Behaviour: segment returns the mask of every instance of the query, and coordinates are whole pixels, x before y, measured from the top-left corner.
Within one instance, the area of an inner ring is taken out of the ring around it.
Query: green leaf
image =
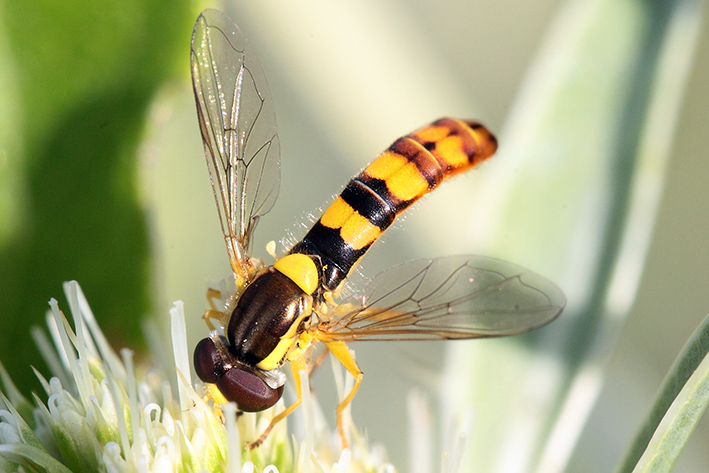
[[[44,449],[24,444],[14,443],[16,444],[6,444],[0,445],[0,457],[4,458],[24,467],[28,471],[41,471],[47,473],[72,473],[72,471],[55,459]]]
[[[32,412],[33,406],[21,393],[17,388],[1,362],[0,363],[0,381],[2,381],[2,399],[7,409],[12,408],[12,411],[16,410],[23,420],[30,423],[34,426],[35,419],[33,417]],[[5,398],[6,393],[9,399]]]
[[[61,473],[71,471],[54,458],[43,445],[37,436],[25,421],[9,400],[5,396],[0,394],[5,407],[12,416],[16,424],[15,428],[18,435],[17,442],[7,443],[0,444],[0,458],[6,461],[0,463],[1,471],[12,471],[16,470],[18,466],[23,466],[31,471],[35,471],[38,467],[47,473],[54,472]]]
[[[616,473],[624,473],[632,471],[669,471],[706,407],[709,400],[709,323],[708,316],[692,336],[678,356],[665,379],[661,389],[634,440],[619,463]]]
[[[17,430],[23,443],[24,443],[37,448],[44,448],[41,442],[27,423],[9,400],[4,395],[0,393],[1,398],[6,408],[12,415],[16,423]]]

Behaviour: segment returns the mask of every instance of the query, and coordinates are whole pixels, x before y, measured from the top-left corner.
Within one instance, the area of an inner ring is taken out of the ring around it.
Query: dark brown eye
[[[240,410],[248,412],[256,412],[264,410],[274,405],[281,398],[283,391],[283,385],[275,389],[270,387],[260,376],[248,370],[237,367],[233,367],[216,380],[216,384],[222,394],[227,400],[235,402]]]
[[[195,348],[193,357],[194,367],[197,375],[203,382],[210,383],[216,383],[217,379],[224,374],[224,370],[222,357],[212,339],[206,338],[200,341]]]
[[[194,355],[194,365],[197,375],[203,382],[216,384],[222,394],[228,401],[235,402],[240,410],[248,412],[256,412],[264,410],[274,405],[281,398],[283,391],[283,385],[275,389],[270,387],[262,377],[250,369],[234,366],[225,371],[223,359],[217,347],[211,338],[205,338],[200,341],[195,348]]]

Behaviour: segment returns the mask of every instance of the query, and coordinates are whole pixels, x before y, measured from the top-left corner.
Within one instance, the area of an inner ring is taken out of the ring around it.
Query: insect
[[[223,13],[208,9],[200,15],[194,27],[191,51],[191,69],[198,116],[208,168],[237,291],[224,311],[213,307],[204,314],[212,333],[198,343],[194,352],[195,369],[215,403],[235,402],[241,411],[261,411],[274,405],[282,395],[285,377],[278,368],[290,361],[298,399],[275,417],[260,437],[247,445],[252,448],[262,443],[274,426],[302,402],[300,371],[311,369],[315,348],[322,343],[356,380],[337,408],[337,424],[343,447],[348,444],[343,425],[343,410],[350,404],[364,376],[345,343],[357,340],[427,340],[480,338],[519,334],[547,324],[559,315],[565,304],[564,294],[550,281],[516,265],[484,257],[471,255],[415,260],[383,272],[370,281],[359,299],[337,304],[339,292],[353,268],[396,217],[446,179],[468,170],[492,156],[497,146],[495,138],[482,124],[447,118],[441,119],[397,140],[356,177],[352,179],[300,242],[271,266],[249,255],[252,234],[260,218],[270,210],[277,196],[280,176],[279,149],[274,108],[264,73],[238,27]]]

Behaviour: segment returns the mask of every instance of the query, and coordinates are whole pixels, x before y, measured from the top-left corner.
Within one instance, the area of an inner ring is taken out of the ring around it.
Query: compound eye
[[[233,367],[216,380],[216,385],[224,397],[228,400],[236,403],[239,409],[246,412],[256,412],[264,410],[274,405],[281,398],[283,391],[283,385],[275,389],[270,387],[260,376],[250,371],[236,367]]]
[[[211,338],[205,338],[200,341],[195,348],[194,353],[193,360],[196,373],[203,382],[210,383],[216,383],[219,378],[224,374],[223,361],[218,349]]]

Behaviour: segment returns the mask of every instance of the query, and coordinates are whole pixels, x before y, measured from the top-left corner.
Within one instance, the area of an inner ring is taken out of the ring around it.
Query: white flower
[[[40,329],[33,330],[33,335],[53,375],[48,379],[35,370],[45,392],[43,396],[33,395],[34,406],[19,392],[0,363],[0,376],[4,388],[0,402],[0,471],[93,472],[254,472],[392,472],[394,468],[380,459],[382,455],[371,454],[364,438],[353,429],[354,446],[352,450],[339,451],[337,435],[325,428],[318,407],[309,394],[308,379],[304,376],[305,441],[289,443],[285,422],[278,425],[261,447],[247,453],[241,439],[254,437],[271,419],[275,410],[283,409],[282,401],[273,408],[262,413],[237,416],[235,406],[223,406],[225,424],[221,422],[211,405],[206,404],[192,387],[182,305],[179,301],[170,311],[175,372],[165,377],[153,368],[134,366],[131,350],[124,349],[118,354],[109,346],[78,284],[70,281],[64,287],[74,322],[74,331],[54,300],[50,302],[51,310],[47,317],[52,343]]]

